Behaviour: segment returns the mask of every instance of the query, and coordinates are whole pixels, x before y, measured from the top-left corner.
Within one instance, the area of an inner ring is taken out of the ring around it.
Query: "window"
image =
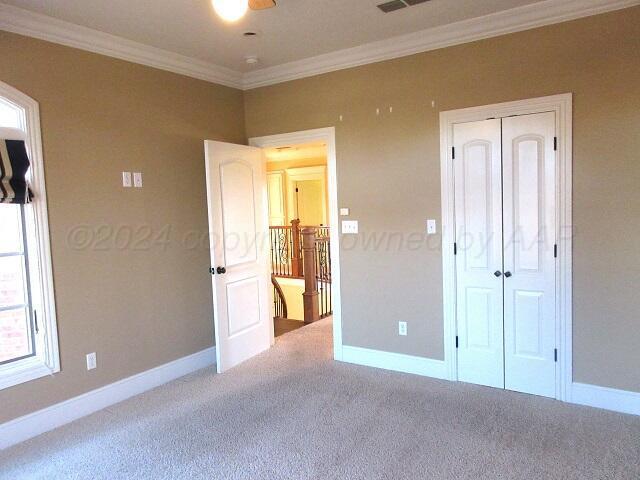
[[[4,128],[19,129],[12,134],[24,137],[31,166],[27,174],[34,196],[33,201],[24,205],[0,203],[0,389],[8,387],[60,371],[59,362],[50,256],[46,198],[40,142],[38,105],[34,100],[0,81],[0,132]]]

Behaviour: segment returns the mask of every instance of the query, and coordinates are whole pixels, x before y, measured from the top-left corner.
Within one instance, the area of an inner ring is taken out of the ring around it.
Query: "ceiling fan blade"
[[[276,4],[275,0],[249,0],[249,7],[253,10],[258,10],[271,8],[276,6]]]

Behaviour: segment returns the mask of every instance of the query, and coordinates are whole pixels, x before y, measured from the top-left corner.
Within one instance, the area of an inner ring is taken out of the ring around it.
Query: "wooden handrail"
[[[304,278],[304,273],[305,263],[303,259],[303,238],[302,231],[306,229],[314,230],[316,239],[316,250],[319,244],[329,243],[329,237],[330,227],[322,225],[318,226],[301,226],[299,218],[291,221],[291,225],[275,226],[270,226],[271,258],[271,267],[272,273],[278,277],[299,278]],[[321,266],[315,270],[324,279],[326,279],[324,274],[326,269]],[[329,251],[327,246],[323,251]]]
[[[271,282],[274,288],[275,298],[274,297],[275,309],[275,318],[288,318],[288,311],[287,306],[286,299],[281,287],[278,282],[276,276],[272,274],[271,277]],[[279,304],[282,308],[277,308]]]

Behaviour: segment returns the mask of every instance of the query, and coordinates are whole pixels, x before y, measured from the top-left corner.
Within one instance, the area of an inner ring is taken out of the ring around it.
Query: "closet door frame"
[[[456,275],[454,247],[455,239],[455,191],[452,149],[453,145],[453,124],[545,112],[554,112],[556,117],[557,157],[556,185],[557,199],[556,225],[558,252],[558,260],[556,264],[556,319],[556,340],[558,351],[555,399],[571,402],[572,368],[572,164],[572,93],[563,94],[440,112],[442,234],[444,341],[444,362],[449,381],[457,381],[456,316]]]

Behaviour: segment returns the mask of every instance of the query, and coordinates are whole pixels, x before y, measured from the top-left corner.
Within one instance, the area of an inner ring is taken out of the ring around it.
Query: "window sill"
[[[59,365],[48,365],[42,358],[36,357],[32,357],[4,365],[0,366],[0,390],[4,389],[59,372],[60,370]]]

